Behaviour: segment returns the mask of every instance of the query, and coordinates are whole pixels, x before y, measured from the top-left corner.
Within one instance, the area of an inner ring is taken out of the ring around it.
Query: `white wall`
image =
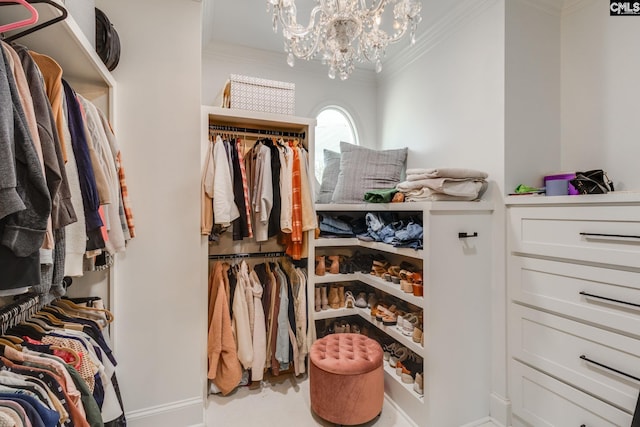
[[[466,167],[484,170],[490,174],[490,179],[502,186],[503,166],[502,156],[503,132],[503,99],[504,95],[503,46],[504,31],[501,7],[497,1],[482,1],[483,8],[466,17],[463,22],[455,23],[443,30],[445,34],[435,43],[428,41],[423,46],[419,40],[417,45],[406,52],[414,58],[410,66],[400,67],[396,64],[390,64],[388,72],[383,70],[378,93],[378,121],[381,148],[410,147],[408,167]],[[405,61],[404,56],[397,61]]]
[[[381,149],[409,146],[408,167],[465,167],[487,171],[492,186],[485,198],[494,201],[492,269],[495,273],[493,283],[485,291],[491,293],[492,307],[486,307],[487,313],[486,335],[480,338],[483,343],[473,357],[483,358],[486,364],[486,376],[473,386],[486,388],[486,400],[475,403],[478,417],[491,415],[505,424],[507,419],[505,355],[505,287],[503,274],[504,268],[504,212],[502,198],[504,190],[504,1],[465,2],[451,12],[416,44],[414,51],[409,50],[386,68],[379,83],[378,118]]]
[[[608,2],[593,0],[583,0],[578,9],[567,11],[562,22],[562,142],[561,163],[564,170],[585,170],[599,168],[606,170],[618,190],[640,190],[640,175],[636,172],[638,168],[637,160],[640,156],[640,145],[637,140],[640,133],[640,121],[637,116],[640,109],[640,85],[637,80],[640,73],[640,57],[634,47],[640,39],[640,17],[609,17]]]
[[[118,259],[114,301],[117,317],[114,321],[120,386],[130,426],[169,427],[203,424],[204,368],[200,362],[204,353],[206,310],[201,269],[199,224],[200,206],[200,137],[201,3],[191,1],[153,0],[103,0],[98,3],[113,22],[121,38],[122,54],[119,65],[113,74],[117,82],[116,117],[118,138],[121,146],[138,236],[129,244],[125,256]]]
[[[538,5],[543,2],[527,0],[507,0],[506,4],[505,75],[505,160],[506,192],[512,192],[519,183],[538,187],[543,185],[542,176],[561,171],[560,162],[560,10],[544,9]]]
[[[327,68],[317,61],[297,60],[293,69],[286,64],[286,55],[234,45],[212,42],[203,50],[202,69],[202,97],[203,105],[217,105],[215,101],[230,74],[238,74],[258,77],[273,80],[291,82],[296,84],[296,116],[315,118],[318,112],[327,105],[340,105],[350,113],[358,128],[361,145],[373,147],[376,143],[376,106],[377,102],[375,72],[368,70],[356,70],[349,79],[345,81],[328,79]]]

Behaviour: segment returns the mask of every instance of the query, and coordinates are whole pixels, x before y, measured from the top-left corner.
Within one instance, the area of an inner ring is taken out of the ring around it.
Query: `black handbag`
[[[104,12],[97,8],[95,8],[96,30],[96,52],[109,71],[113,71],[119,63],[121,49],[119,36],[113,25]]]
[[[580,194],[604,194],[614,190],[613,182],[608,177],[606,173],[601,168],[596,170],[591,170],[584,172],[576,172],[576,177],[569,181]]]

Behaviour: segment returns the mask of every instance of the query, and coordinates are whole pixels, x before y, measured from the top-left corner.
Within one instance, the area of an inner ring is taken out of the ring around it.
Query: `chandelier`
[[[380,72],[387,45],[397,42],[410,30],[411,45],[415,44],[415,29],[421,20],[421,0],[315,0],[316,4],[310,14],[309,24],[305,26],[298,23],[295,0],[267,0],[267,11],[273,12],[273,29],[277,34],[279,22],[284,36],[284,48],[287,53],[287,63],[294,67],[295,57],[308,60],[318,57],[329,67],[328,74],[332,80],[338,75],[344,81],[354,70],[356,62],[374,62],[376,72]],[[392,8],[393,20],[391,31],[387,32],[381,28],[382,18],[386,7]]]

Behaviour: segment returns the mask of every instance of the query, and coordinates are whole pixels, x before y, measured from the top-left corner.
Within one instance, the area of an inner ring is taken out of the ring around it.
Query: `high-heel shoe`
[[[322,310],[326,310],[329,309],[328,297],[327,292],[327,288],[328,287],[325,286],[321,287],[321,308]]]
[[[329,287],[328,297],[328,301],[329,305],[332,309],[336,309],[340,308],[340,299],[338,287],[333,285]]]
[[[340,272],[340,265],[339,260],[340,256],[338,255],[331,255],[327,257],[330,262],[329,271],[332,274],[339,274]]]
[[[316,287],[315,290],[315,295],[314,299],[315,305],[315,312],[319,312],[321,309],[322,300],[321,297],[321,291],[319,287]]]
[[[326,270],[325,260],[325,256],[316,256],[315,261],[315,272],[316,276],[322,276],[325,274]]]

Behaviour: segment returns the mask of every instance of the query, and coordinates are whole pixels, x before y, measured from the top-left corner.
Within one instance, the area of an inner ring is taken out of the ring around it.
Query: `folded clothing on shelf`
[[[366,233],[357,234],[357,238],[364,241],[370,241],[381,242],[392,245],[395,247],[410,247],[416,249],[422,249],[423,245],[423,227],[419,218],[415,217],[402,218],[398,218],[396,214],[392,212],[382,212],[380,213],[368,212],[365,217],[367,225],[367,229]]]
[[[436,201],[451,200],[470,201],[479,199],[486,189],[487,185],[486,179],[488,175],[487,173],[470,169],[452,168],[442,168],[440,169],[408,169],[406,180],[400,183],[395,188],[405,195],[405,201]]]

